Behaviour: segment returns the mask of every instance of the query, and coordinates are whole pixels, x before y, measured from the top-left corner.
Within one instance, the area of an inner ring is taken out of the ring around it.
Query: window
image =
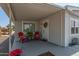
[[[71,34],[78,34],[79,32],[79,21],[72,20],[71,23]]]
[[[73,26],[71,29],[71,34],[74,34],[75,32],[75,28]]]
[[[35,31],[35,24],[29,23],[24,23],[23,26],[23,31],[26,32],[30,31],[33,32]]]

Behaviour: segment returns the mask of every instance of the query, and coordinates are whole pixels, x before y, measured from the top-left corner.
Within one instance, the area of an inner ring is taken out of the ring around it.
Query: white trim
[[[22,33],[23,31],[23,19],[22,21]]]
[[[69,41],[68,44],[70,43],[71,35],[70,37],[71,33],[71,24],[69,23]],[[70,17],[71,19],[71,17],[69,13],[68,14],[69,18],[69,22],[71,21]]]
[[[75,10],[79,10],[79,7],[70,5],[67,5],[65,6],[67,10],[72,10],[70,11]]]
[[[61,47],[62,45],[62,19],[63,21],[62,16],[62,11],[61,14]]]
[[[60,6],[54,3],[46,3],[48,4],[52,6],[52,7],[55,6],[57,8],[61,9],[65,9],[65,7]]]

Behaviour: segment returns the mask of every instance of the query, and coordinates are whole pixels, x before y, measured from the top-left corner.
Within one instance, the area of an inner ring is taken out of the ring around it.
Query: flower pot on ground
[[[9,54],[9,56],[20,56],[22,54],[22,50],[20,49],[14,49],[16,50],[12,50]]]

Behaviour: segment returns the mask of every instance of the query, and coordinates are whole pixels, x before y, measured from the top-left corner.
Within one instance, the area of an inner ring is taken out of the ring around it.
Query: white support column
[[[12,35],[11,24],[14,19],[15,22],[15,18],[12,11],[10,4],[8,2],[7,6],[8,4],[9,16],[9,20],[10,18],[9,25],[10,23],[9,35],[9,53],[11,50],[11,37]]]
[[[11,16],[11,12],[10,5],[8,3],[9,15],[9,22],[10,26],[9,31],[9,53],[11,50],[11,20],[12,22]]]
[[[23,31],[23,19],[22,21],[22,33]]]

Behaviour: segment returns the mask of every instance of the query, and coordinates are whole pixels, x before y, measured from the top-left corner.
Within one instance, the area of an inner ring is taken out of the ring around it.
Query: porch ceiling
[[[14,3],[12,4],[11,5],[12,11],[16,20],[37,20],[47,16],[58,11],[59,10],[61,10],[61,8],[58,8],[55,6],[43,3],[34,3],[36,4],[30,3],[17,3],[19,4]]]

